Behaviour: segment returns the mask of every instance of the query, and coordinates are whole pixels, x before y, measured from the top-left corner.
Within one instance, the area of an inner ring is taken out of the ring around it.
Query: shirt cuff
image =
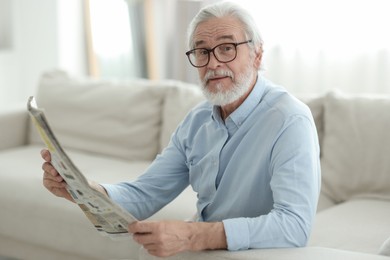
[[[119,194],[118,190],[115,185],[111,184],[103,184],[99,183],[106,191],[109,197],[114,201],[118,201],[120,197],[120,192]]]
[[[250,242],[249,229],[247,220],[244,218],[235,218],[233,219],[227,219],[222,221],[224,225],[225,233],[227,241],[227,249],[231,251],[242,250],[250,249],[249,248]]]

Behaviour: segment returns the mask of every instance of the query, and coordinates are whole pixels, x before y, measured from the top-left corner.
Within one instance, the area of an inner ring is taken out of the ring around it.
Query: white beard
[[[208,71],[206,75],[202,81],[202,89],[203,93],[210,103],[214,105],[220,106],[224,106],[232,103],[242,97],[249,89],[253,80],[255,71],[253,69],[250,62],[245,69],[243,73],[238,75],[235,80],[233,73],[229,69],[228,71],[224,70]],[[230,76],[234,82],[231,89],[224,89],[224,85],[222,83],[218,83],[215,87],[217,88],[215,92],[210,91],[207,86],[207,80],[212,76],[217,76]]]

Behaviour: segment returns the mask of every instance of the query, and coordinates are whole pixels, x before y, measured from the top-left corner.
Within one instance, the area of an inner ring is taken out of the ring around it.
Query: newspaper
[[[136,218],[113,201],[108,197],[91,187],[84,176],[73,163],[62,148],[50,127],[42,109],[38,108],[34,97],[32,95],[28,101],[27,107],[32,120],[41,137],[51,154],[51,162],[54,167],[66,182],[68,191],[74,200],[82,210],[100,234],[107,236],[114,239],[124,237],[128,237],[127,227],[129,223],[136,221]]]

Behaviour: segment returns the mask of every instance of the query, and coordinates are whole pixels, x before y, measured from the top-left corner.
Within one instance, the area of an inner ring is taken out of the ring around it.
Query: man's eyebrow
[[[218,36],[217,41],[226,39],[229,40],[234,40],[234,39],[233,35],[224,35],[219,37]],[[197,41],[195,43],[195,47],[196,47],[204,43],[206,41],[202,40]]]
[[[223,35],[225,36],[218,37],[217,40],[224,40],[222,39],[234,40],[234,39],[233,35]]]
[[[198,41],[196,41],[194,46],[197,47],[197,46],[202,44],[205,42],[202,40]]]

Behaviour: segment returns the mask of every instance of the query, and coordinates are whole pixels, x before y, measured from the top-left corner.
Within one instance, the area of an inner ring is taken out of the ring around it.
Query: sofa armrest
[[[27,109],[25,104],[18,104],[11,107],[1,110],[0,111],[0,150],[25,145],[27,144],[27,138],[29,117],[28,114]]]

